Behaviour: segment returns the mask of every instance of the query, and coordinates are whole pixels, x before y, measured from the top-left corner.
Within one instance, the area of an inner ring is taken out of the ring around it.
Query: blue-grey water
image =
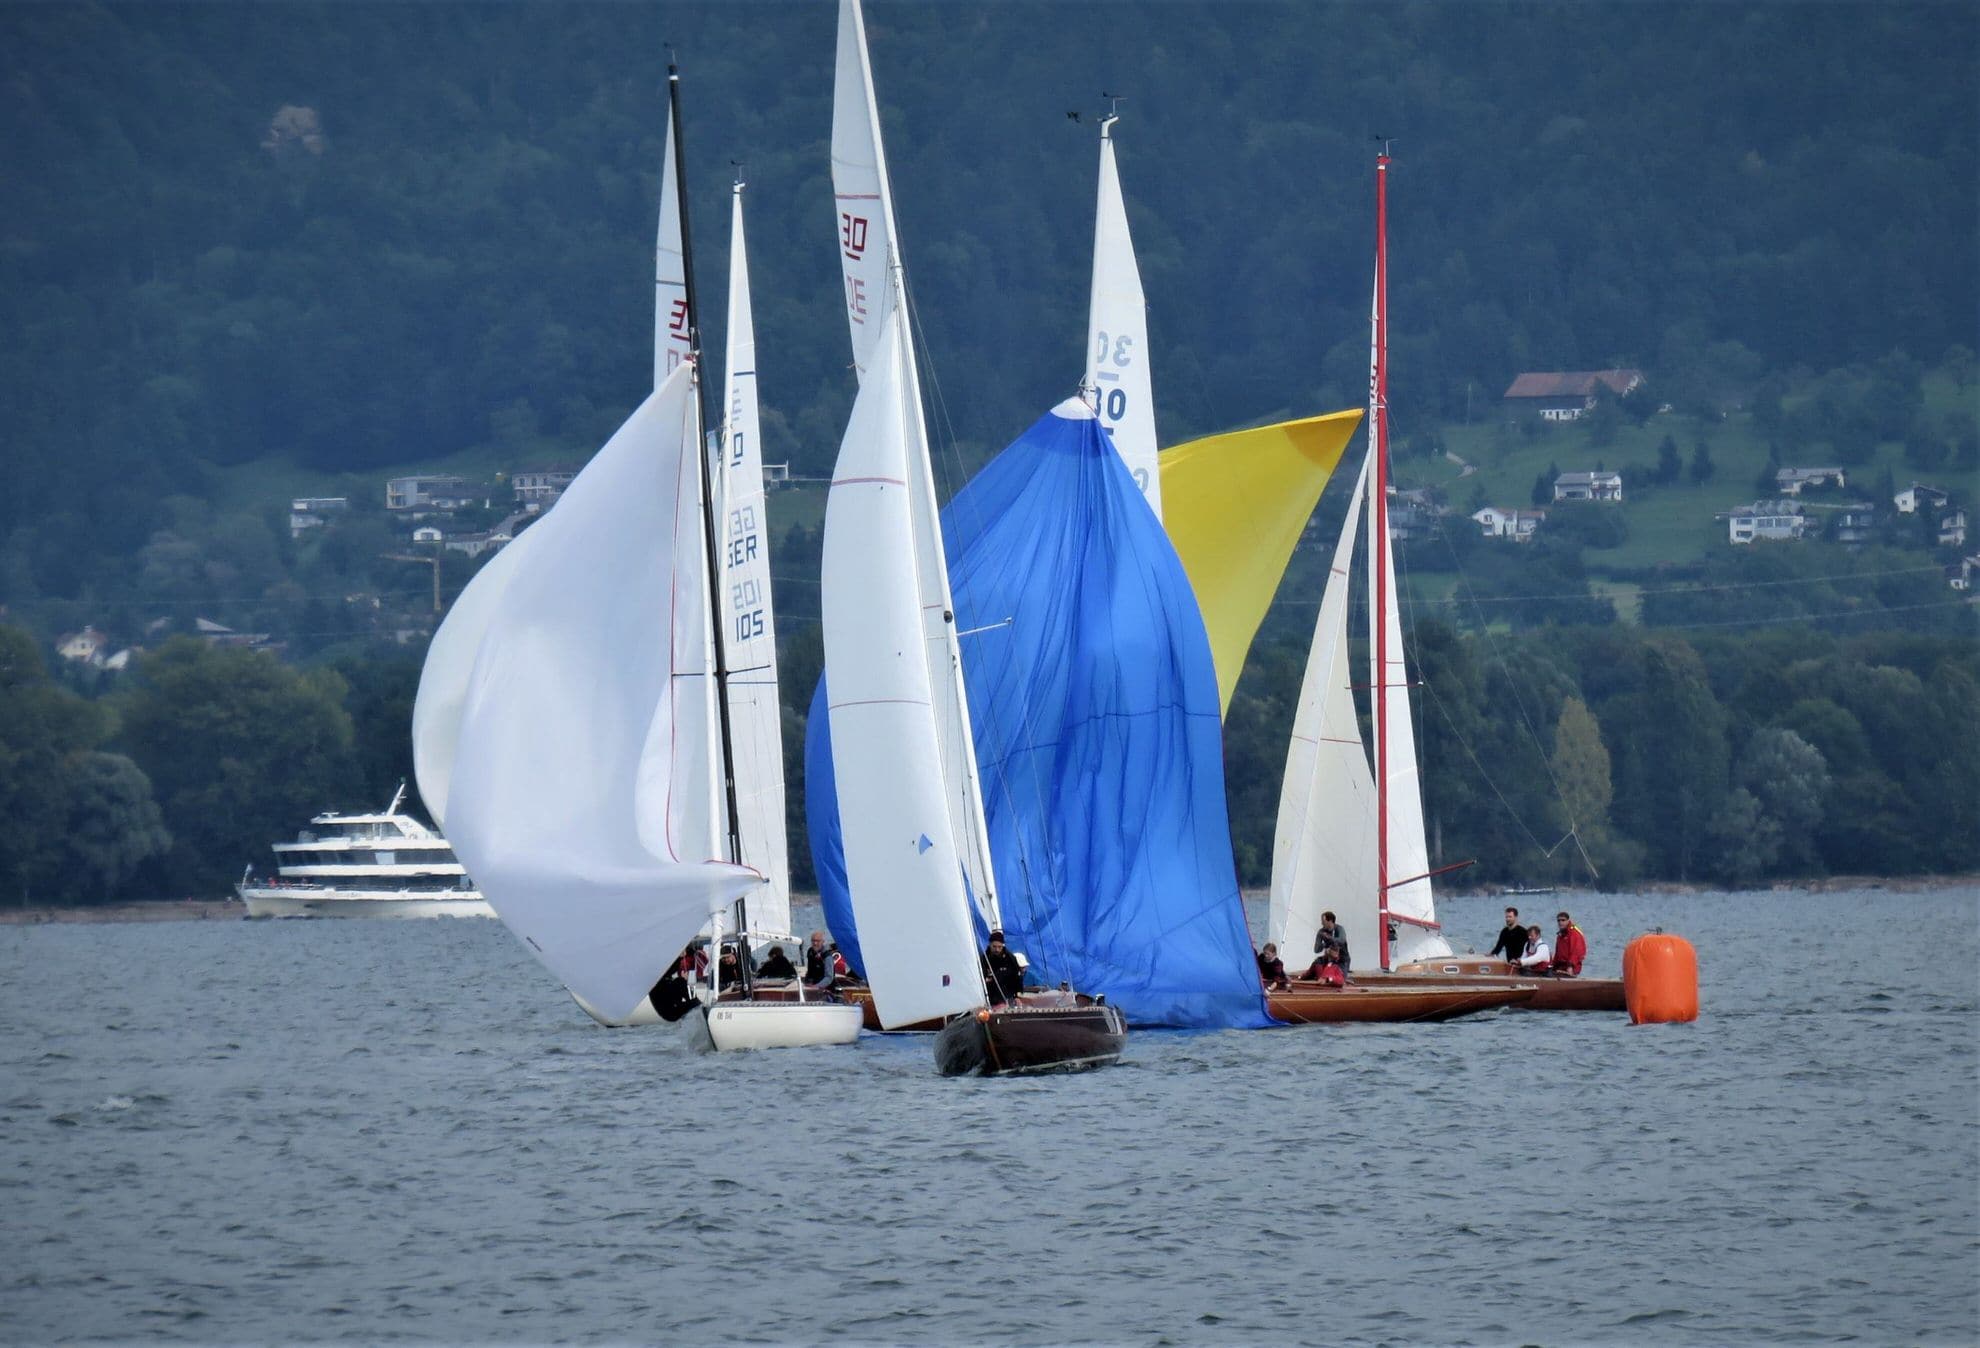
[[[926,1037],[866,1037],[854,1048],[716,1056],[693,1053],[674,1030],[600,1031],[495,922],[200,922],[0,928],[0,1340],[912,1343],[1971,1343],[1980,1337],[1980,890],[1928,893],[1573,896],[1597,973],[1616,974],[1625,939],[1654,925],[1687,935],[1700,951],[1703,1015],[1695,1025],[1630,1027],[1623,1016],[1502,1014],[1444,1025],[1134,1034],[1124,1066],[1080,1077],[1001,1081],[938,1079]],[[1446,926],[1483,944],[1498,926],[1499,899],[1446,899]]]

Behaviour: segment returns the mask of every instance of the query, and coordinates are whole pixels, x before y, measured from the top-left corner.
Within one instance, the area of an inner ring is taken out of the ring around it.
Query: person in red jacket
[[[1587,951],[1585,936],[1565,911],[1557,914],[1557,936],[1554,949],[1551,971],[1557,977],[1579,976]]]

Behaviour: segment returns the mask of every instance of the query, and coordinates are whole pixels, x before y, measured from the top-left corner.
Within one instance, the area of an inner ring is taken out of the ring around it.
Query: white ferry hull
[[[380,891],[375,893],[239,886],[238,891],[249,919],[274,918],[395,918],[492,917],[496,915],[486,901],[472,891],[440,895]]]
[[[851,1044],[858,1038],[864,1016],[857,1005],[821,1002],[719,1002],[689,1016],[699,1047],[717,1052]]]

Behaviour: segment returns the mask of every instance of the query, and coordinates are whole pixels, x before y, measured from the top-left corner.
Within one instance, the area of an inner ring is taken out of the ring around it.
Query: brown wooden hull
[[[1357,980],[1342,988],[1315,983],[1294,982],[1288,991],[1267,991],[1267,1009],[1274,1018],[1289,1024],[1441,1021],[1520,1004],[1534,995],[1533,983],[1504,986],[1481,986],[1430,982],[1426,979],[1403,980],[1392,977],[1377,987]]]
[[[1535,1011],[1625,1011],[1625,990],[1621,979],[1558,977],[1517,972],[1505,961],[1471,956],[1411,962],[1387,974],[1377,972],[1353,974],[1353,981],[1379,987],[1425,977],[1440,983],[1473,986],[1532,985],[1535,989],[1534,997],[1517,1005],[1516,1009]]]
[[[1125,1046],[1127,1025],[1119,1010],[1104,1003],[1069,998],[1040,1006],[1040,998],[952,1017],[937,1035],[935,1044],[936,1064],[942,1075],[1013,1075],[1088,1070],[1117,1062]]]

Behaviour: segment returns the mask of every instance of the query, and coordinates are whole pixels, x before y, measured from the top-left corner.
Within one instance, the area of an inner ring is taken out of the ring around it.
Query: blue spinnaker
[[[1193,591],[1169,540],[1095,420],[1074,402],[1043,418],[986,466],[942,513],[945,539],[1002,920],[1011,945],[1029,958],[1031,981],[1107,996],[1135,1024],[1213,1027],[1269,1026],[1236,880],[1225,802],[1217,676]],[[822,680],[809,719],[806,750],[808,832],[826,918],[849,963],[861,965],[846,884]]]

